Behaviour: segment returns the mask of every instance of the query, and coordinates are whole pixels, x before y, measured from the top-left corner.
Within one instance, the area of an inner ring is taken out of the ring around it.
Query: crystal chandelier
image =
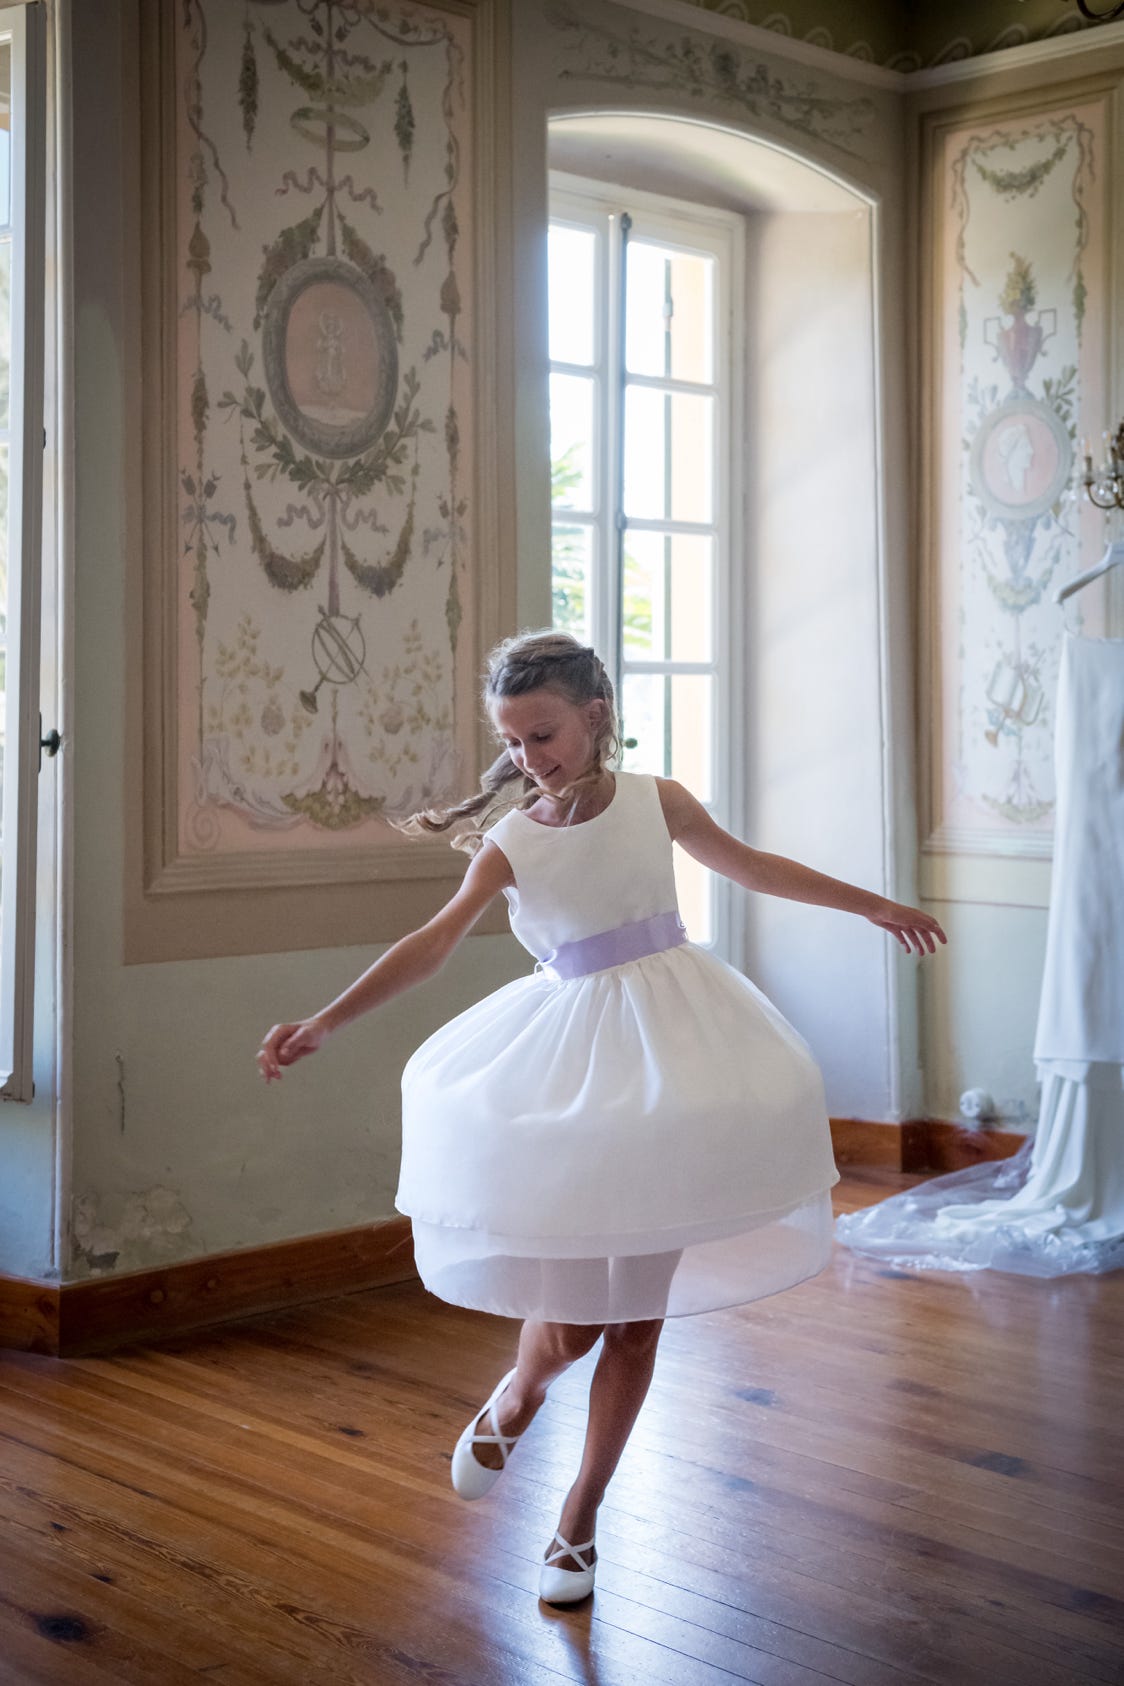
[[[1088,451],[1086,440],[1081,441],[1084,464],[1083,482],[1086,495],[1097,508],[1104,510],[1116,508],[1124,509],[1124,420],[1113,436],[1105,434],[1106,458],[1099,472],[1094,474],[1092,456]],[[1124,10],[1123,0],[1119,9]]]

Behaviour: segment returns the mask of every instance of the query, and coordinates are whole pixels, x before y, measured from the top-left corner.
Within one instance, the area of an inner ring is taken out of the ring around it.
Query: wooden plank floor
[[[939,1683],[943,1686],[1120,1686],[1124,1681],[1124,1274],[1047,1283],[1002,1275],[898,1274],[837,1248],[832,1266],[814,1281],[756,1305],[666,1324],[652,1390],[598,1521],[598,1590],[582,1606],[557,1611],[537,1601],[537,1567],[579,1456],[593,1352],[559,1380],[495,1490],[477,1505],[459,1501],[448,1482],[451,1444],[512,1357],[517,1324],[445,1307],[414,1284],[379,1289],[105,1358],[67,1361],[0,1353],[0,1682],[271,1685],[681,1686]],[[920,1179],[849,1167],[834,1194],[843,1211]]]

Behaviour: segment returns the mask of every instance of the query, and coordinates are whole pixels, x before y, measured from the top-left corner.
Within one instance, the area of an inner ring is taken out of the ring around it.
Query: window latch
[[[40,716],[40,744],[39,767],[41,772],[42,762],[42,751],[46,749],[48,756],[52,758],[56,755],[61,745],[62,739],[60,734],[56,728],[52,728],[48,734],[42,736],[42,716]]]

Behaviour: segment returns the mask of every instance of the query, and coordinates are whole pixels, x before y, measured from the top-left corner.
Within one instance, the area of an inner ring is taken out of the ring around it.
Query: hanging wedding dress
[[[930,1179],[916,1188],[836,1220],[836,1238],[851,1249],[903,1267],[966,1271],[987,1268],[1043,1277],[1124,1269],[1124,640],[1078,636],[1064,633],[1056,709],[1055,757],[1057,780],[1056,832],[1043,985],[1033,1051],[1042,1091],[1037,1130],[1013,1158]]]

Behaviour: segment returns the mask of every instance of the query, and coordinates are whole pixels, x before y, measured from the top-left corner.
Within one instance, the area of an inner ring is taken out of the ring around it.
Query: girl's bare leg
[[[558,1530],[567,1541],[579,1546],[594,1535],[598,1509],[650,1387],[663,1319],[598,1326],[526,1321],[521,1329],[516,1372],[495,1406],[501,1432],[511,1435],[523,1433],[544,1401],[549,1384],[604,1336],[603,1348],[591,1382],[588,1422],[581,1467],[562,1508]],[[500,1468],[501,1458],[498,1445],[473,1446],[473,1455],[487,1467]],[[581,1570],[582,1564],[570,1555],[554,1559],[561,1569]],[[476,1430],[488,1432],[481,1414]],[[555,1547],[552,1538],[544,1556]],[[587,1555],[594,1562],[596,1550]]]
[[[550,1383],[576,1360],[589,1352],[602,1333],[601,1325],[576,1325],[526,1320],[521,1329],[515,1374],[496,1403],[496,1413],[500,1430],[505,1435],[521,1434],[529,1425],[544,1400]],[[501,1468],[500,1447],[494,1445],[473,1446],[473,1456],[488,1468]],[[482,1412],[475,1432],[491,1432]]]
[[[597,1511],[616,1468],[651,1383],[663,1319],[606,1325],[603,1346],[591,1383],[587,1432],[580,1471],[564,1502],[558,1532],[571,1544],[580,1545],[594,1536]],[[579,1570],[584,1566],[571,1555],[555,1559],[556,1566],[565,1570]],[[596,1557],[595,1551],[586,1554],[592,1562]]]

